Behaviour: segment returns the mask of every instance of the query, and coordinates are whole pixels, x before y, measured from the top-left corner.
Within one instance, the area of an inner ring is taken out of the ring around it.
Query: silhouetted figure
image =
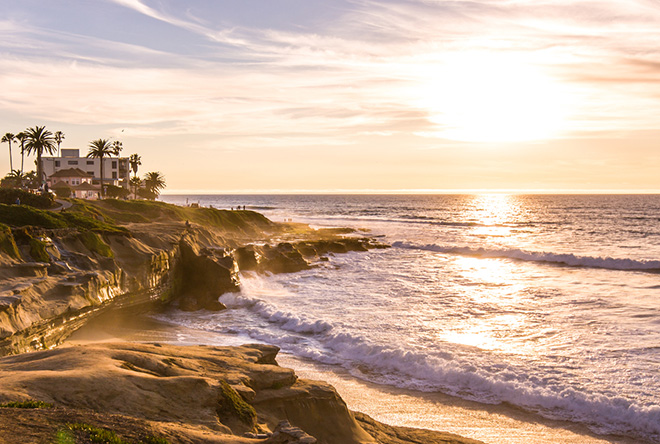
[[[16,206],[17,205],[20,205],[20,199],[18,196],[15,201]]]

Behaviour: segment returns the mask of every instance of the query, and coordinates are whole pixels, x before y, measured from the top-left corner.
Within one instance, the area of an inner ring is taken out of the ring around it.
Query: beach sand
[[[639,441],[626,438],[596,436],[585,426],[563,421],[552,421],[507,405],[485,405],[438,393],[424,393],[371,383],[354,377],[339,367],[322,365],[280,352],[277,359],[281,366],[294,369],[300,378],[324,381],[334,386],[352,411],[362,412],[385,424],[448,432],[493,444],[635,444]],[[196,345],[201,344],[222,346],[243,344],[249,341],[239,337],[221,336],[160,321],[145,314],[135,315],[111,311],[94,320],[74,334],[64,346],[118,340],[144,342],[156,342],[183,345]]]

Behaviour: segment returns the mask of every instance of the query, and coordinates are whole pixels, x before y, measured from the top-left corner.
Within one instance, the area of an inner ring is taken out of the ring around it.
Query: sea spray
[[[272,301],[266,301],[269,283],[275,294],[280,295],[286,291],[275,282],[260,278],[244,279],[244,292],[237,294],[224,294],[220,300],[232,309],[247,309],[281,331],[254,329],[247,325],[241,332],[255,339],[280,345],[287,352],[325,364],[340,365],[355,376],[372,382],[427,392],[436,391],[474,401],[490,404],[508,403],[552,419],[566,420],[584,423],[598,433],[611,433],[649,437],[660,437],[660,407],[639,405],[622,397],[612,397],[582,391],[574,387],[564,385],[560,378],[538,378],[528,374],[528,369],[499,361],[496,356],[474,360],[450,353],[424,353],[398,348],[393,344],[374,344],[367,338],[338,329],[328,322],[302,314],[281,309],[276,305],[277,297]]]

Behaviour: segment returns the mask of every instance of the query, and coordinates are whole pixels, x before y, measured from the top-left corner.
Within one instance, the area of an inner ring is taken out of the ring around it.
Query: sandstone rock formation
[[[324,383],[298,380],[292,370],[279,367],[274,360],[278,348],[264,345],[249,345],[235,348],[162,346],[155,344],[119,343],[71,347],[0,358],[0,402],[37,399],[71,409],[121,415],[167,425],[159,428],[164,437],[179,439],[187,434],[185,430],[178,430],[177,424],[182,423],[198,431],[218,435],[241,436],[250,431],[275,431],[269,442],[297,442],[285,440],[294,437],[301,442],[312,442],[304,439],[310,434],[320,443],[361,444],[374,441],[359,426],[333,388]],[[305,433],[278,423],[286,418]],[[312,413],[324,421],[309,419]]]
[[[239,270],[251,270],[263,273],[281,273],[305,270],[320,262],[324,255],[350,251],[360,251],[383,246],[369,238],[347,238],[328,230],[318,232],[298,225],[289,233],[288,226],[275,224],[259,214],[249,211],[234,212],[200,208],[189,214],[200,218],[208,224],[191,224],[181,219],[179,207],[158,203],[159,219],[154,221],[142,220],[142,215],[131,212],[120,212],[116,208],[141,208],[142,203],[103,201],[83,209],[106,222],[111,216],[130,221],[111,226],[105,223],[98,228],[45,228],[26,226],[11,228],[0,226],[0,355],[49,348],[57,345],[83,324],[106,308],[149,303],[173,303],[183,310],[220,310],[225,308],[218,300],[219,295],[240,290]],[[93,222],[83,220],[88,225],[94,226]],[[48,220],[48,214],[38,214]]]
[[[54,404],[54,409],[42,409],[38,415],[20,414],[9,408],[0,408],[0,439],[2,443],[51,442],[56,433],[72,423],[82,423],[135,435],[146,433],[178,443],[343,444],[410,444],[415,443],[474,444],[478,442],[446,434],[385,426],[364,415],[351,413],[333,388],[325,383],[298,379],[292,370],[279,367],[276,362],[277,347],[262,345],[247,345],[239,347],[177,346],[154,344],[106,343],[62,348],[0,358],[0,403],[34,399]],[[25,441],[23,435],[15,431],[29,428],[30,440]]]

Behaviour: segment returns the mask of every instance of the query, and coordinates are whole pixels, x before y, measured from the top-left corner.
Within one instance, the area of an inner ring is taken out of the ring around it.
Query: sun
[[[565,126],[567,103],[565,94],[561,90],[560,85],[521,57],[469,53],[452,56],[439,68],[433,68],[431,77],[423,82],[423,106],[429,110],[431,121],[439,127],[434,136],[455,140],[477,142],[508,142],[542,140],[557,136]]]

